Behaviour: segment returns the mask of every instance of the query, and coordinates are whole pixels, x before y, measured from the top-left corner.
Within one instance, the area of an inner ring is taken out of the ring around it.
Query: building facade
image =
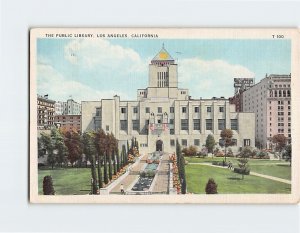
[[[277,134],[283,134],[287,139],[290,144],[291,138],[291,75],[266,75],[266,77],[259,82],[247,90],[243,92],[243,110],[246,112],[255,112],[255,134],[257,146],[264,148],[272,148],[271,137]]]
[[[38,129],[48,129],[54,126],[54,116],[55,108],[54,106],[56,101],[48,99],[48,95],[43,95],[45,96],[38,95],[37,98],[37,125]]]
[[[230,104],[234,104],[237,112],[243,112],[243,93],[246,89],[247,90],[255,84],[255,82],[254,78],[234,78],[234,87],[235,93],[234,91],[234,96],[230,98],[229,99]]]
[[[55,115],[54,120],[56,127],[64,129],[68,131],[73,130],[80,132],[81,130],[81,115]]]
[[[239,113],[235,111],[235,106],[230,104],[228,99],[223,98],[201,99],[192,99],[189,95],[189,89],[178,88],[178,67],[174,60],[164,48],[154,57],[149,65],[149,86],[145,89],[137,89],[137,101],[122,101],[118,95],[111,99],[103,99],[99,101],[82,101],[82,132],[90,130],[96,130],[100,128],[107,132],[112,132],[122,145],[135,136],[140,144],[140,151],[143,153],[149,153],[155,151],[175,152],[176,140],[184,147],[194,145],[200,150],[205,143],[206,139],[209,134],[213,135],[216,141],[220,141],[220,133],[222,129],[228,128],[233,130],[235,145],[231,148],[237,151],[239,147],[248,146],[254,146],[255,130],[255,117],[253,113]]]
[[[82,104],[78,103],[72,99],[68,99],[66,102],[62,102],[62,115],[81,115],[81,105]]]
[[[63,113],[63,102],[59,101],[55,103],[55,115],[62,115]]]

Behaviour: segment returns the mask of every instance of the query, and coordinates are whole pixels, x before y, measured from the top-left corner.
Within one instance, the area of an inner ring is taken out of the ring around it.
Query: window
[[[175,141],[176,140],[172,139],[170,141],[170,146],[174,147],[175,145]]]
[[[194,130],[200,130],[200,119],[193,119],[193,122]]]
[[[146,107],[145,110],[146,113],[150,113],[150,108],[148,107]]]
[[[174,129],[170,129],[170,134],[172,135],[176,134],[175,133]]]
[[[127,129],[127,120],[120,120],[120,130],[122,130],[127,131],[128,127]]]
[[[186,107],[182,107],[182,113],[186,113],[187,111]]]
[[[224,112],[224,107],[219,107],[219,112]]]
[[[207,107],[207,112],[211,112],[211,107]]]
[[[109,131],[109,125],[106,125],[106,131]],[[72,125],[73,125],[73,124],[72,123]]]
[[[162,107],[158,107],[158,113],[162,113]]]
[[[186,146],[185,147],[187,146],[187,140],[186,139],[182,139],[182,146]]]
[[[213,124],[212,119],[206,119],[206,130],[213,130]]]
[[[188,119],[181,119],[181,130],[188,130]]]
[[[170,113],[174,113],[174,107],[170,107]]]
[[[244,139],[244,146],[250,146],[250,139]]]
[[[194,145],[196,146],[200,146],[200,139],[194,139]]]
[[[195,113],[199,113],[199,107],[195,107],[194,109]]]
[[[133,108],[133,113],[138,113],[138,108],[136,107]]]
[[[174,124],[174,119],[170,119],[169,124],[173,124],[172,125]]]
[[[225,119],[218,119],[218,129],[221,130],[225,129]]]
[[[121,108],[121,113],[125,114],[126,112],[126,108]]]
[[[231,129],[234,130],[238,130],[238,119],[231,119]]]
[[[139,120],[132,120],[132,130],[139,131]]]
[[[101,109],[100,108],[96,108],[96,116],[100,116],[101,114],[101,110],[100,112]]]

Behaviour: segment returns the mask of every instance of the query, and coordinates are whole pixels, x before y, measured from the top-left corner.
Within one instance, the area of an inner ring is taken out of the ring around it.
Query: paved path
[[[125,190],[131,185],[133,181],[139,177],[139,173],[138,173],[142,168],[145,164],[146,159],[148,156],[147,154],[143,156],[140,161],[131,171],[124,179],[124,180],[114,187],[111,191],[111,193],[116,194],[121,194],[120,189],[121,184],[123,184]]]
[[[153,192],[166,192],[168,191],[169,177],[168,172],[169,174],[169,154],[165,153],[162,157],[161,163],[157,175],[156,173],[157,177],[153,190]]]
[[[268,179],[284,183],[289,184],[291,184],[291,181],[289,180],[284,179],[272,176],[262,174],[250,171],[250,175],[252,175]],[[195,165],[202,165],[214,167],[218,168],[227,169],[228,169],[226,165],[225,167],[213,165],[209,163],[190,163],[188,164]]]

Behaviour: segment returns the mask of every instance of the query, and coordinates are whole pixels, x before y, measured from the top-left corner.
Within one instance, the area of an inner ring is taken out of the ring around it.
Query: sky
[[[176,61],[178,65],[178,85],[182,88],[188,88],[192,98],[209,98],[223,96],[227,98],[234,94],[233,78],[255,78],[256,84],[267,74],[289,74],[291,70],[291,40],[250,40],[246,39],[240,40],[229,39],[225,40],[219,39],[210,40],[204,39],[96,39],[50,39],[42,38],[37,41],[37,92],[41,95],[49,94],[49,99],[64,101],[71,97],[77,102],[99,100],[103,98],[112,98],[115,94],[120,95],[121,100],[136,100],[137,89],[146,88],[148,84],[148,66],[151,60],[160,50],[163,43],[165,48]]]

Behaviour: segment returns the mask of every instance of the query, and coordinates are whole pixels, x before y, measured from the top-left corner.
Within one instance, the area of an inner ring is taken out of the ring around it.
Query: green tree
[[[103,129],[99,129],[96,133],[95,131],[95,145],[97,153],[97,172],[98,176],[99,188],[101,188],[103,187],[102,174],[102,165],[105,153],[106,139],[106,135]]]
[[[233,131],[230,129],[223,129],[221,132],[220,137],[222,138],[223,144],[225,148],[225,161],[226,163],[227,148],[233,144],[232,138],[233,136]]]
[[[176,141],[176,149],[177,163],[179,178],[181,185],[181,192],[182,194],[186,194],[186,183],[185,166],[185,162],[184,158],[182,154],[181,146],[178,141],[177,139]]]
[[[250,147],[247,147],[243,148],[243,149],[240,154],[241,158],[238,159],[238,165],[240,169],[240,172],[242,176],[242,179],[244,179],[244,175],[250,171],[250,168],[248,162],[248,158],[251,156],[252,152],[251,148]]]
[[[57,161],[56,156],[54,153],[54,144],[52,139],[50,135],[49,134],[41,133],[41,135],[38,140],[38,156],[41,157],[47,155],[47,163],[50,164],[52,169],[53,169],[56,162]]]
[[[120,162],[121,163],[120,161],[119,150],[117,146],[116,153],[116,157],[117,171],[118,173],[120,170],[121,166]]]
[[[205,190],[206,194],[215,194],[219,193],[217,191],[217,185],[215,181],[213,180],[215,179],[209,178],[208,182],[207,182]]]
[[[44,177],[43,182],[43,194],[46,195],[55,195],[55,190],[54,190],[52,177],[49,175],[48,175]]]
[[[216,144],[215,140],[213,136],[214,135],[209,134],[206,139],[205,147],[207,148],[209,153],[212,153],[214,148]]]
[[[66,166],[67,163],[68,149],[65,144],[64,139],[64,137],[61,131],[55,128],[54,127],[51,131],[51,138],[53,142],[54,151],[56,159],[56,162],[62,167],[63,162]]]
[[[97,152],[95,145],[95,143],[94,132],[86,132],[82,134],[83,152],[90,162],[91,164],[91,172],[92,180],[91,178],[92,188],[92,194],[97,194],[97,189],[98,191],[97,184],[96,168],[95,161],[95,155]]]
[[[284,155],[286,159],[286,160],[290,162],[290,166],[291,166],[292,156],[292,148],[291,144],[290,144],[286,146],[285,149],[283,156]]]

